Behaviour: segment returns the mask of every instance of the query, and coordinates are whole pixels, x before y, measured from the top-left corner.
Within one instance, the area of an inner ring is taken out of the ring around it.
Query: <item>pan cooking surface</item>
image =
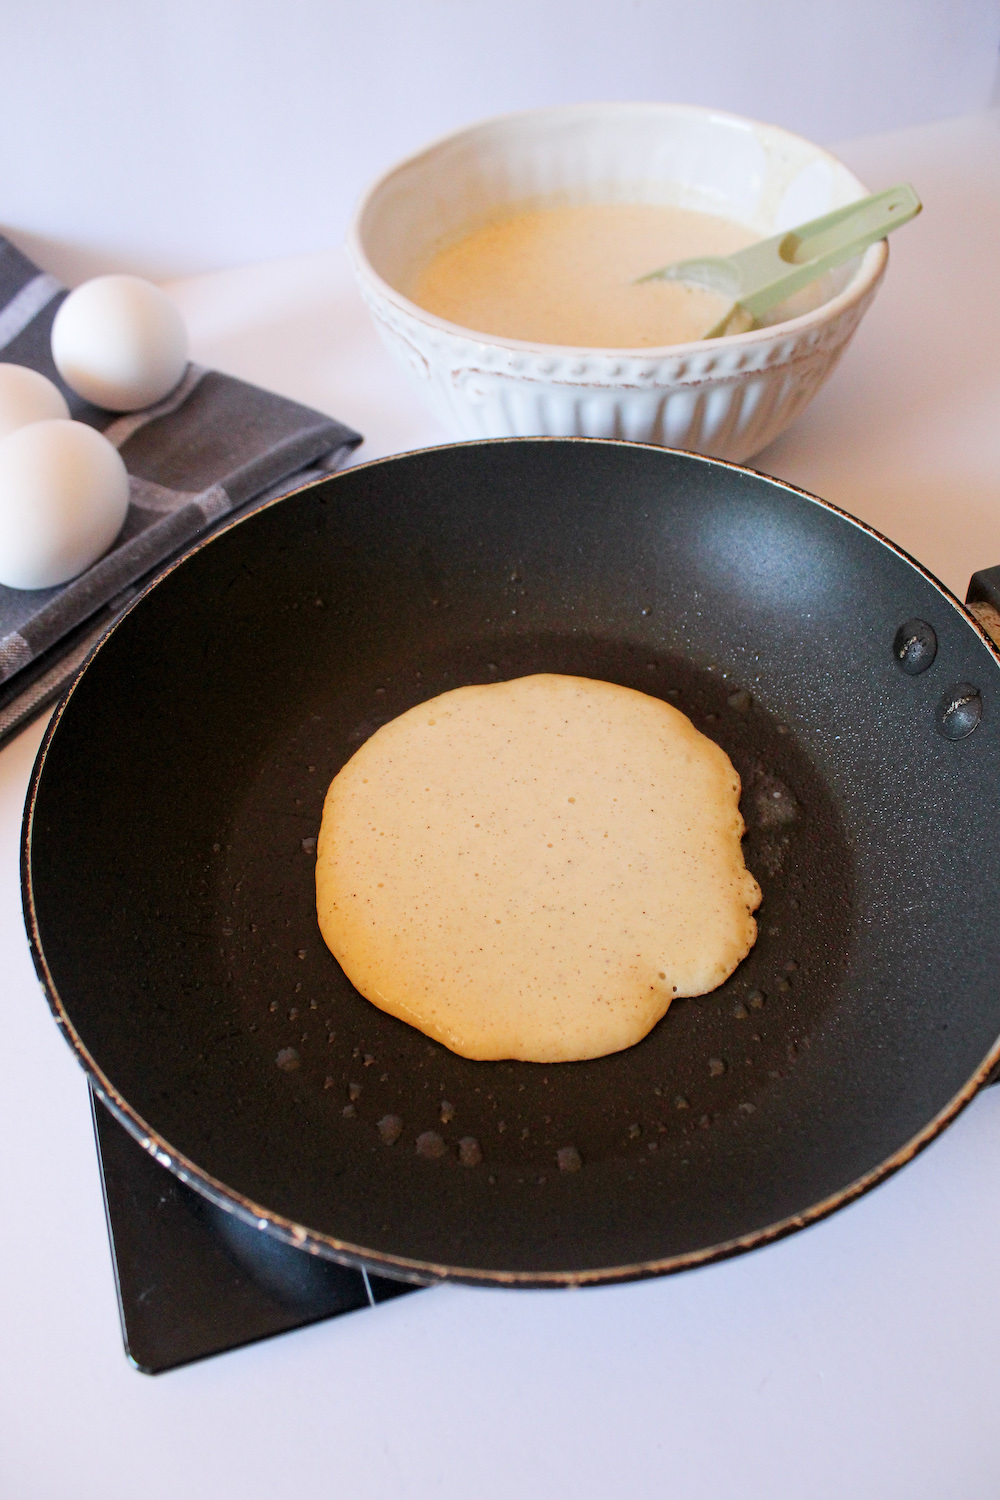
[[[627,1173],[659,1164],[651,1152],[684,1158],[692,1132],[738,1124],[756,1110],[755,1101],[796,1064],[835,989],[847,955],[853,882],[851,865],[831,799],[795,743],[732,682],[679,660],[586,639],[543,639],[496,641],[435,661],[417,655],[372,685],[372,715],[351,723],[357,705],[315,702],[274,754],[221,838],[212,883],[225,934],[217,955],[215,983],[231,987],[261,1054],[260,1066],[275,1065],[290,1075],[287,1086],[317,1101],[331,1135],[371,1146],[380,1139],[376,1122],[392,1115],[404,1126],[394,1151],[408,1158],[412,1172],[428,1170],[415,1159],[415,1140],[434,1130],[454,1158],[460,1138],[472,1136],[482,1151],[485,1174],[543,1187],[559,1172],[557,1152],[571,1146],[588,1166],[607,1159]],[[743,778],[748,860],[765,889],[758,944],[731,980],[704,1000],[680,1001],[643,1044],[611,1057],[574,1065],[472,1064],[369,1005],[350,985],[320,938],[314,916],[313,851],[326,786],[352,749],[381,723],[428,697],[462,684],[524,675],[543,668],[611,680],[668,698],[727,749]],[[246,994],[236,978],[260,951],[266,954],[272,979],[264,993]]]
[[[194,555],[146,598],[95,657],[47,747],[30,836],[31,895],[51,983],[96,1068],[165,1145],[237,1195],[326,1239],[318,1247],[384,1264],[475,1275],[630,1274],[647,1263],[701,1255],[806,1212],[898,1152],[965,1083],[1000,1030],[989,969],[998,941],[983,918],[996,869],[982,821],[998,800],[992,656],[944,594],[890,549],[827,510],[763,478],[680,455],[610,444],[514,442],[439,450],[356,470],[261,513]],[[678,1001],[644,1042],[612,1057],[574,1064],[470,1063],[371,1006],[352,989],[320,938],[314,911],[314,844],[327,784],[378,725],[440,691],[539,671],[595,676],[669,699],[729,753],[742,779],[747,863],[764,888],[757,946],[726,984],[707,997]],[[987,709],[977,738],[955,745],[935,732],[932,708],[950,681],[979,679]],[[889,649],[898,624],[917,615],[933,620],[939,660],[921,679],[898,672]]]

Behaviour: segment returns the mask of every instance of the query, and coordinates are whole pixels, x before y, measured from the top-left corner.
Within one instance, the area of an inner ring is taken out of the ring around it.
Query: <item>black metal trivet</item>
[[[91,1092],[91,1100],[124,1342],[127,1356],[139,1371],[154,1374],[419,1289],[415,1286],[342,1267],[281,1243],[210,1205],[146,1153]]]

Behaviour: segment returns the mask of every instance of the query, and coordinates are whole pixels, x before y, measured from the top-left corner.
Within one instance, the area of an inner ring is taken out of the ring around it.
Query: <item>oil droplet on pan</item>
[[[462,1137],[458,1144],[458,1152],[459,1160],[463,1166],[474,1167],[482,1162],[482,1152],[478,1142],[473,1136]]]
[[[396,1114],[386,1114],[377,1123],[377,1130],[383,1143],[390,1146],[395,1144],[401,1136],[403,1129],[403,1120]]]
[[[433,1131],[425,1131],[418,1136],[416,1142],[416,1152],[425,1158],[434,1159],[439,1158],[445,1154],[446,1148],[445,1143],[440,1135]]]

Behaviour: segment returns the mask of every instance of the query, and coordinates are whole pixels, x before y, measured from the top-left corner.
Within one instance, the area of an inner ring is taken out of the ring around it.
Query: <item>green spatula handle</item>
[[[693,281],[734,300],[754,320],[817,277],[859,253],[919,213],[922,206],[912,186],[904,183],[832,212],[789,231],[751,245],[727,257],[705,257],[675,263],[649,274],[640,280],[663,279]]]

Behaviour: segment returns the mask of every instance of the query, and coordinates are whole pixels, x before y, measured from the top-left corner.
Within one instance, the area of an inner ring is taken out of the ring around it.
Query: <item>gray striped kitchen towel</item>
[[[67,399],[72,416],[97,428],[120,450],[130,476],[130,507],[122,530],[112,550],[77,578],[58,588],[24,592],[0,586],[0,744],[57,697],[112,619],[162,565],[236,511],[244,511],[338,467],[362,440],[357,432],[316,411],[232,377],[191,364],[179,386],[158,404],[123,416],[92,407],[64,386],[53,364],[50,346],[51,325],[67,290],[0,235],[0,361],[30,366],[56,382]]]

